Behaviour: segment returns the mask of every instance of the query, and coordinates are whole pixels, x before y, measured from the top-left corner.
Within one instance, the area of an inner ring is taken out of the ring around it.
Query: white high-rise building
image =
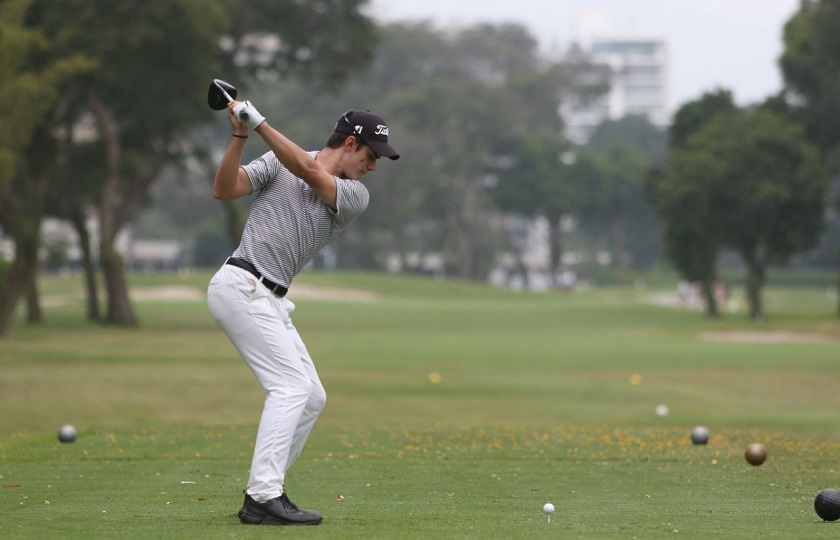
[[[567,61],[575,62],[581,67],[580,74],[585,80],[580,82],[594,89],[602,87],[606,92],[594,98],[562,103],[560,111],[566,123],[566,135],[573,141],[580,144],[584,143],[599,124],[606,120],[616,120],[628,115],[640,115],[646,117],[653,125],[666,128],[671,121],[670,66],[667,44],[664,40],[638,37],[603,36],[579,40],[572,44],[565,56]]]

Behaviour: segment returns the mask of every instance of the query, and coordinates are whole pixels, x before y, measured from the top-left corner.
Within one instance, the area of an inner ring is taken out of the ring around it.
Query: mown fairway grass
[[[308,273],[294,285],[328,289],[327,299],[298,298],[294,317],[316,361],[328,393],[328,405],[287,483],[293,499],[326,515],[321,527],[284,529],[241,526],[235,517],[242,498],[262,396],[249,371],[209,316],[202,296],[209,274],[132,276],[140,327],[129,329],[99,327],[83,322],[79,277],[42,279],[47,322],[37,328],[18,323],[0,347],[0,538],[257,538],[278,537],[348,539],[683,538],[838,538],[840,523],[823,523],[813,511],[813,498],[820,489],[840,486],[840,327],[834,317],[836,301],[824,289],[794,288],[767,290],[768,320],[754,324],[740,314],[709,322],[697,312],[652,305],[645,300],[667,291],[611,288],[547,294],[512,293],[471,285],[381,275]],[[743,449],[752,441],[763,442],[770,456],[760,468],[745,463]],[[700,423],[713,432],[708,446],[692,446],[688,433]],[[66,422],[80,429],[75,444],[59,444],[55,433]],[[369,295],[340,300],[330,289],[365,291]],[[540,509],[549,500],[558,508],[550,524]],[[668,417],[656,417],[653,409],[662,402],[671,408]],[[164,286],[195,295],[159,296]]]

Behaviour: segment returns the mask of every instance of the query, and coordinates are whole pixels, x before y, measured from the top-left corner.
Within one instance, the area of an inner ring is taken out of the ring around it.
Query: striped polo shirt
[[[250,261],[264,277],[289,288],[293,279],[314,256],[318,251],[329,243],[367,208],[370,193],[361,181],[336,178],[337,190],[336,212],[329,208],[305,182],[294,175],[270,151],[243,167],[257,196],[253,200],[240,242],[232,256]],[[316,151],[308,153],[314,157],[318,155]]]

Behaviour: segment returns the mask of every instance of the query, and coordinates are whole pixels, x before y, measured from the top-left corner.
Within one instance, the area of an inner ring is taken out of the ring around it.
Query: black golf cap
[[[334,132],[357,136],[379,155],[395,160],[399,159],[400,155],[388,144],[388,127],[381,117],[367,110],[357,110],[351,109],[341,116],[335,126]]]

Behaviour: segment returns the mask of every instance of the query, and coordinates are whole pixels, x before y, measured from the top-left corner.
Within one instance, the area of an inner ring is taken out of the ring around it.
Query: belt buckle
[[[276,294],[277,289],[281,286],[280,285],[269,281],[263,276],[259,276],[259,280],[263,285],[267,287],[269,291],[273,294]],[[273,284],[273,287],[268,285],[269,283]]]

